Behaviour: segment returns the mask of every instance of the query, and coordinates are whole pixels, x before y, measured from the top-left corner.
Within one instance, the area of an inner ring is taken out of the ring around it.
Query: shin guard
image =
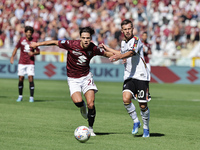
[[[88,109],[88,122],[90,127],[94,127],[93,126],[95,120],[96,112],[95,106],[93,106],[93,109]]]
[[[19,81],[18,85],[19,95],[22,95],[23,93],[23,81]]]
[[[34,82],[29,82],[30,93],[30,97],[33,97],[34,93]]]
[[[141,113],[140,111],[143,122],[143,128],[145,129],[149,129],[149,125],[150,115],[150,111],[148,108],[146,111],[142,111],[141,109]]]

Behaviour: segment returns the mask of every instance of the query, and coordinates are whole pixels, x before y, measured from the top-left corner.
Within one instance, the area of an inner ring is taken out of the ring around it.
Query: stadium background
[[[152,49],[152,53],[150,61],[152,68],[152,78],[151,82],[164,83],[200,83],[199,69],[200,63],[199,57],[200,55],[200,45],[199,41],[200,27],[200,0],[188,0],[184,1],[180,0],[148,0],[150,1],[142,0],[91,0],[87,1],[71,0],[40,0],[36,1],[30,0],[4,0],[0,2],[0,78],[17,78],[17,61],[19,58],[19,52],[15,58],[15,65],[10,65],[9,60],[15,45],[23,34],[24,26],[28,25],[33,26],[35,30],[34,37],[41,41],[55,39],[79,39],[79,27],[92,26],[95,30],[95,35],[91,38],[95,44],[104,43],[115,49],[120,49],[120,42],[122,38],[120,30],[120,24],[122,20],[126,18],[132,20],[135,27],[134,34],[140,37],[144,31],[148,31],[148,41],[151,45]],[[66,52],[56,47],[41,47],[41,55],[36,57],[36,74],[35,78],[42,79],[66,79],[66,75],[63,71],[65,64],[66,56]],[[107,58],[99,57],[95,57],[92,61],[91,67],[96,81],[122,81],[123,71],[123,67],[119,61],[112,64]]]

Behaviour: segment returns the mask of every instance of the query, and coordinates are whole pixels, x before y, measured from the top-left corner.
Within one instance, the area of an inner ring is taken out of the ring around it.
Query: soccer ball
[[[74,132],[74,135],[75,137],[78,141],[83,143],[87,141],[88,140],[89,140],[91,134],[90,133],[88,127],[84,126],[80,126],[76,128]]]

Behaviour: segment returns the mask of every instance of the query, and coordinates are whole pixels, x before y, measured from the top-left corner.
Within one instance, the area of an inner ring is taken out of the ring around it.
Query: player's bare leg
[[[23,88],[24,76],[19,76],[19,80],[18,85],[19,96],[17,100],[15,101],[20,102],[21,102],[23,98]]]
[[[134,105],[131,101],[131,100],[133,96],[131,95],[133,94],[128,91],[124,91],[123,94],[123,99],[124,105],[128,113],[132,119],[134,123],[132,133],[134,135],[138,133],[138,128],[140,128],[140,122],[137,116],[136,109]]]
[[[81,93],[82,92],[76,92],[74,93],[73,93],[71,97],[75,105],[79,108],[80,108],[81,116],[82,114],[83,118],[87,119],[87,110],[86,105],[82,98]]]
[[[33,76],[28,76],[29,84],[30,93],[30,97],[29,102],[34,102],[34,97],[33,99],[34,93],[34,81]]]
[[[150,113],[149,109],[147,105],[147,103],[139,103],[140,108],[141,110],[141,114],[143,122],[143,137],[150,137],[149,130],[149,125]]]
[[[88,116],[89,130],[91,134],[91,136],[96,136],[96,135],[93,130],[93,125],[95,120],[96,112],[95,106],[94,103],[95,98],[95,94],[94,90],[89,90],[84,94],[86,95],[84,95],[87,101],[88,112]]]

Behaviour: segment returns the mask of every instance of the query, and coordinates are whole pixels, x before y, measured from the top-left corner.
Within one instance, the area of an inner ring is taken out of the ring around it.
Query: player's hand
[[[33,56],[35,54],[31,51],[29,52],[28,53],[29,56]]]
[[[125,64],[127,61],[127,59],[123,59],[122,62],[122,64]]]
[[[100,45],[99,43],[99,47],[105,49],[103,50],[107,50],[107,46],[105,44],[101,43]]]
[[[14,60],[13,56],[12,58],[11,56],[10,63],[13,64]]]
[[[114,62],[120,59],[119,55],[118,55],[115,54],[108,59],[112,62]]]
[[[37,43],[35,42],[30,42],[32,43],[28,46],[34,49],[37,47]]]

